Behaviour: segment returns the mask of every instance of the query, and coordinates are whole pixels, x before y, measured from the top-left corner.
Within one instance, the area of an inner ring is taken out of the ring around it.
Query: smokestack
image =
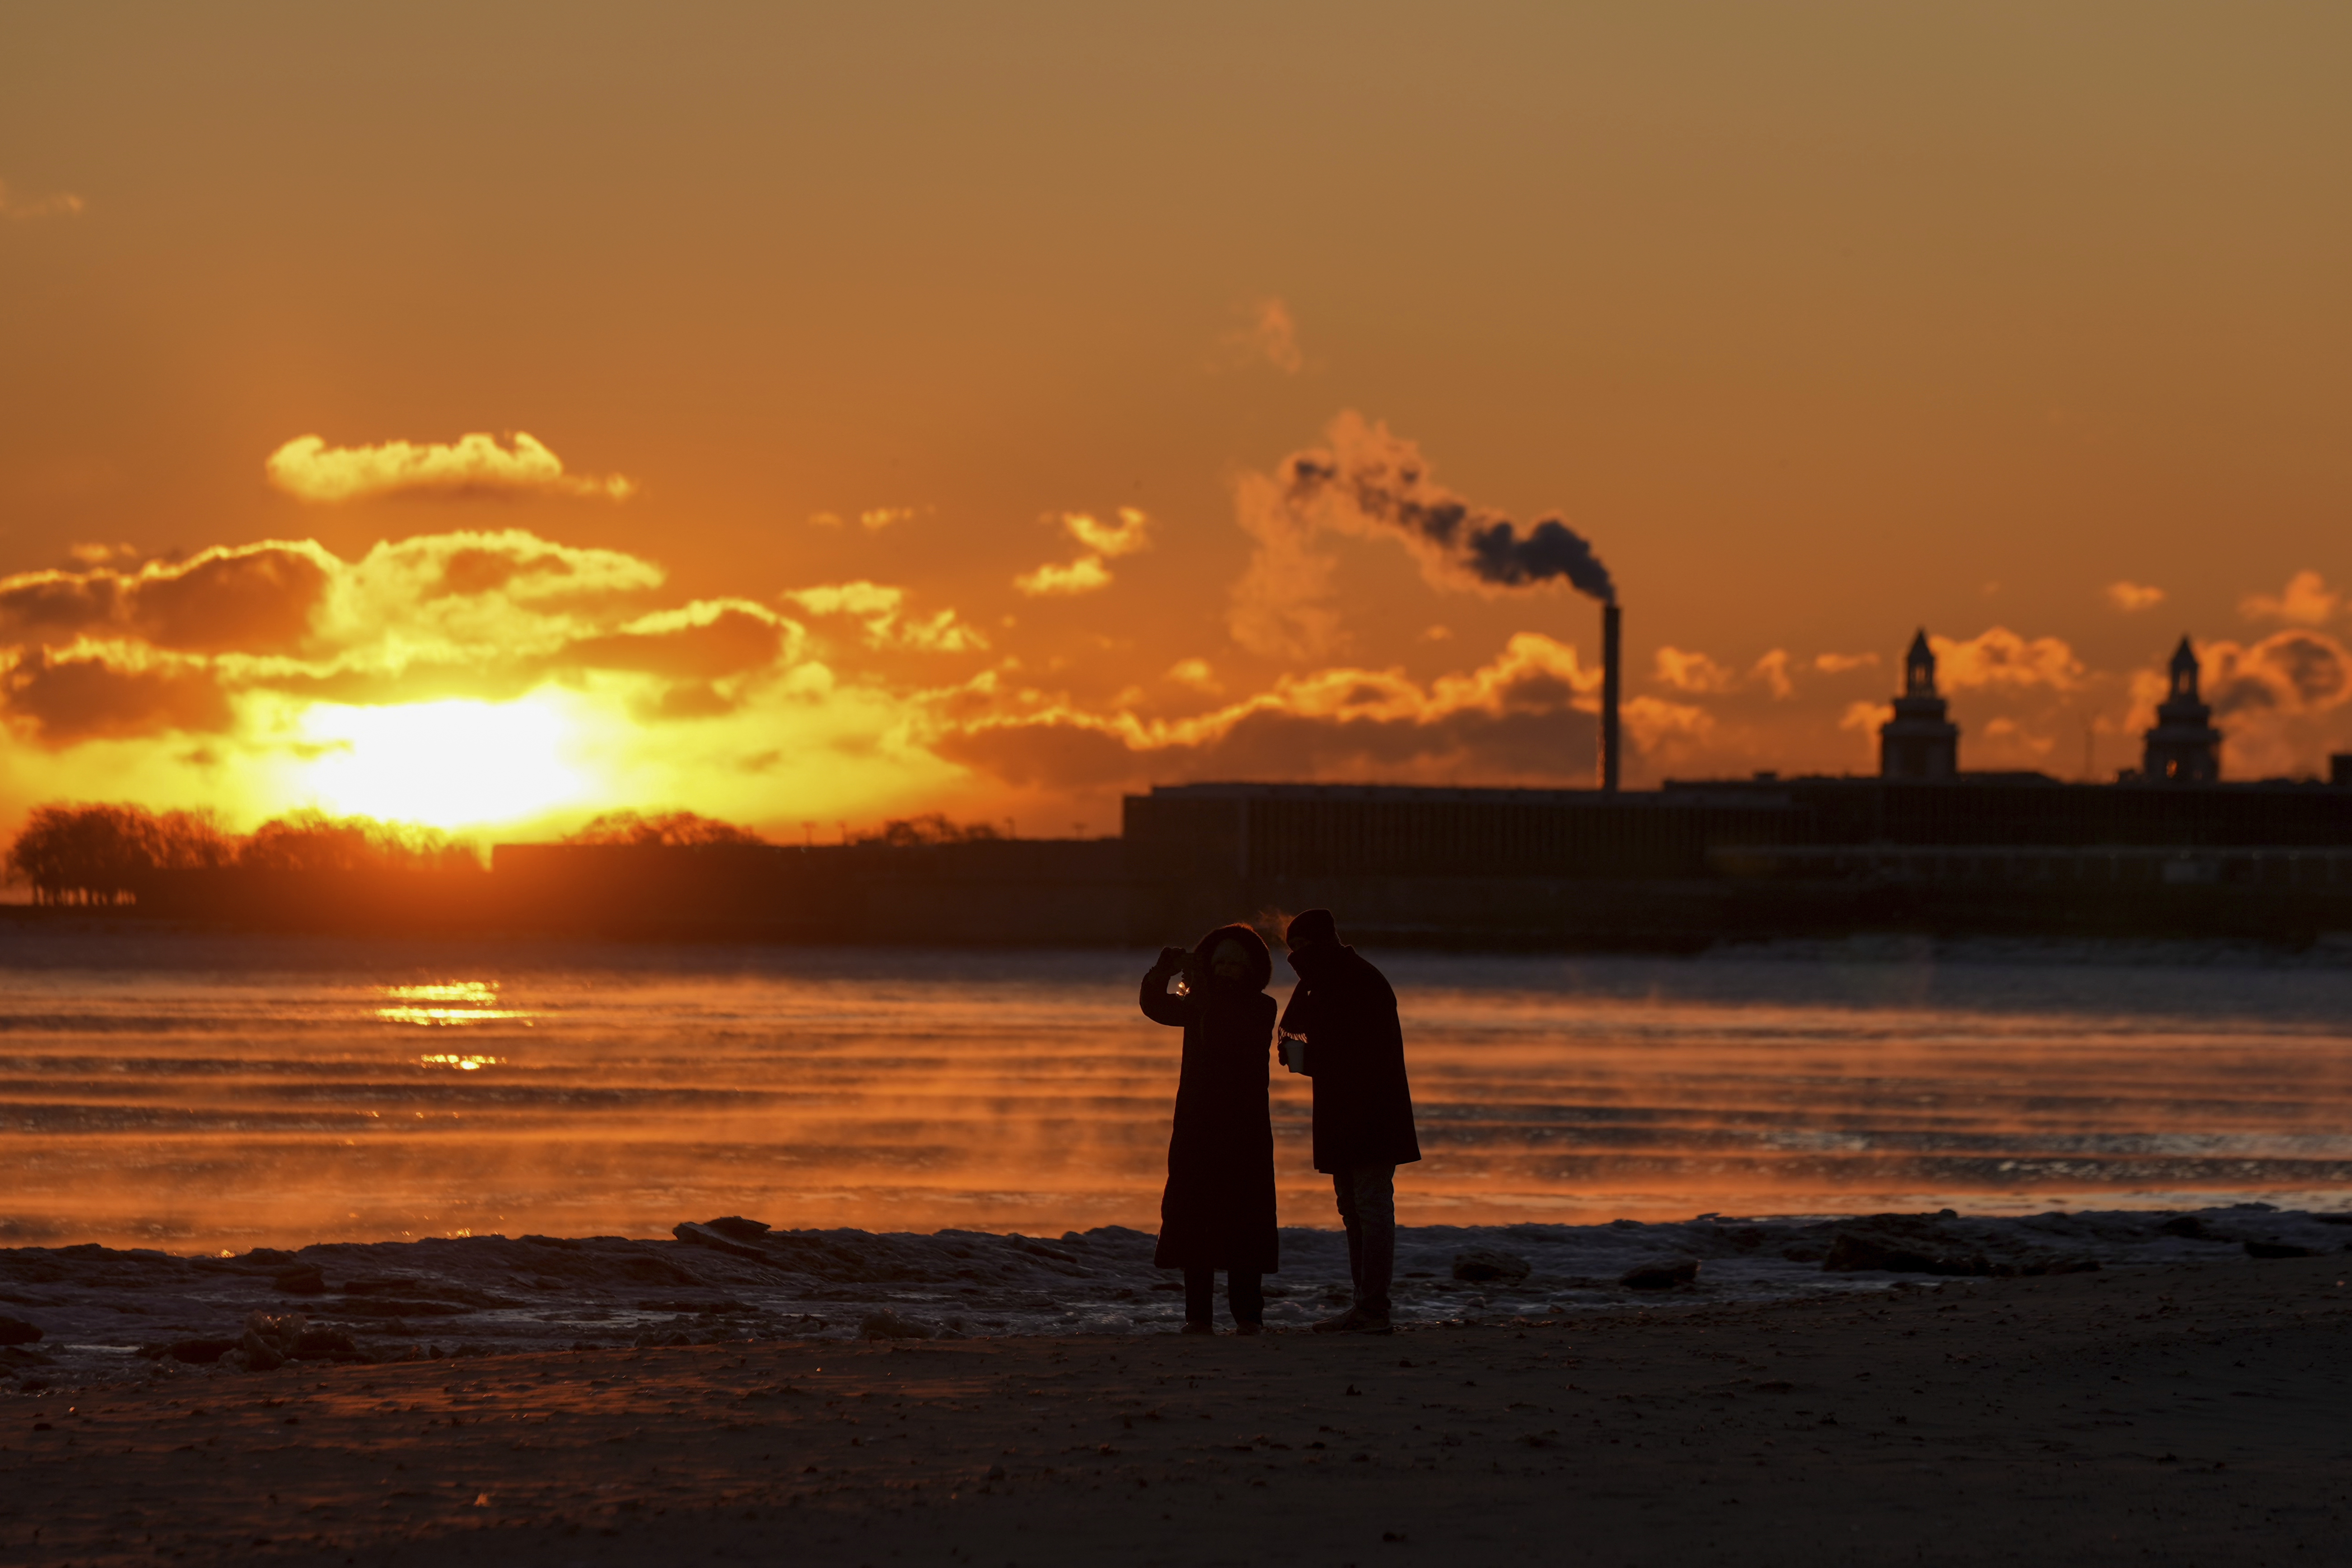
[[[1621,608],[1613,600],[1604,603],[1602,619],[1602,683],[1600,717],[1598,765],[1600,788],[1605,793],[1617,793],[1620,784],[1620,716]]]

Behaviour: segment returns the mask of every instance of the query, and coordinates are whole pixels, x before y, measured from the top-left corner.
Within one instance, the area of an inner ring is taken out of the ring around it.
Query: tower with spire
[[[1906,656],[1904,690],[1894,701],[1894,716],[1881,727],[1881,775],[1887,778],[1919,779],[1951,779],[1957,775],[1958,727],[1947,718],[1947,704],[1936,689],[1936,659],[1923,628],[1918,631]]]
[[[2211,710],[2200,695],[2200,667],[2189,637],[2184,635],[2170,662],[2168,697],[2157,710],[2157,724],[2145,731],[2142,778],[2158,783],[2212,783],[2220,778],[2219,747],[2223,736],[2210,722]]]

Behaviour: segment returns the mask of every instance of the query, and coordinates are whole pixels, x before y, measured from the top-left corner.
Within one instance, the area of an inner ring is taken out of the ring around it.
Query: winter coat
[[[1282,1029],[1307,1040],[1305,1070],[1314,1082],[1313,1165],[1318,1172],[1333,1173],[1365,1165],[1383,1166],[1414,1163],[1420,1158],[1395,994],[1381,972],[1349,947],[1332,945],[1293,952],[1288,960],[1300,979],[1282,1016]]]
[[[1278,1269],[1276,1190],[1268,1085],[1276,1004],[1263,990],[1239,983],[1212,978],[1183,997],[1165,992],[1165,976],[1156,972],[1145,979],[1140,1000],[1144,1014],[1160,1024],[1184,1028],[1183,1046],[1155,1264],[1162,1268],[1191,1268],[1270,1273]]]

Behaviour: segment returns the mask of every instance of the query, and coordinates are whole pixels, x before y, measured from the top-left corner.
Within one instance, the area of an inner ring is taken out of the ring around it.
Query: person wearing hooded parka
[[[1277,1270],[1279,1262],[1274,1158],[1269,1099],[1269,1060],[1277,1007],[1266,990],[1273,971],[1267,944],[1247,925],[1234,924],[1208,932],[1191,952],[1167,948],[1141,983],[1140,1008],[1152,1021],[1185,1031],[1155,1265],[1185,1272],[1186,1333],[1213,1333],[1214,1274],[1226,1272],[1228,1304],[1239,1333],[1257,1333],[1263,1326],[1262,1276]],[[1181,974],[1185,994],[1170,993],[1169,981]]]

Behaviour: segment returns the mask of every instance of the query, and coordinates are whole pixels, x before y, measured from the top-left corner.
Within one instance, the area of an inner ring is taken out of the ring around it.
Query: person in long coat
[[[1319,908],[1300,912],[1285,932],[1289,962],[1299,977],[1281,1020],[1286,1058],[1290,1067],[1313,1079],[1313,1165],[1330,1175],[1349,1247],[1355,1300],[1347,1312],[1314,1324],[1317,1332],[1389,1332],[1395,1246],[1394,1178],[1397,1166],[1421,1160],[1396,997],[1385,976],[1354,949],[1340,942],[1332,912]]]
[[[1245,924],[1212,930],[1191,952],[1169,947],[1141,982],[1140,1008],[1152,1021],[1185,1030],[1155,1265],[1185,1272],[1186,1333],[1213,1333],[1214,1275],[1226,1272],[1228,1304],[1239,1333],[1256,1334],[1263,1326],[1262,1276],[1279,1269],[1273,1139],[1269,1106],[1269,1057],[1277,1007],[1270,995],[1271,959],[1265,942]],[[1181,974],[1187,994],[1171,994],[1168,982]]]

